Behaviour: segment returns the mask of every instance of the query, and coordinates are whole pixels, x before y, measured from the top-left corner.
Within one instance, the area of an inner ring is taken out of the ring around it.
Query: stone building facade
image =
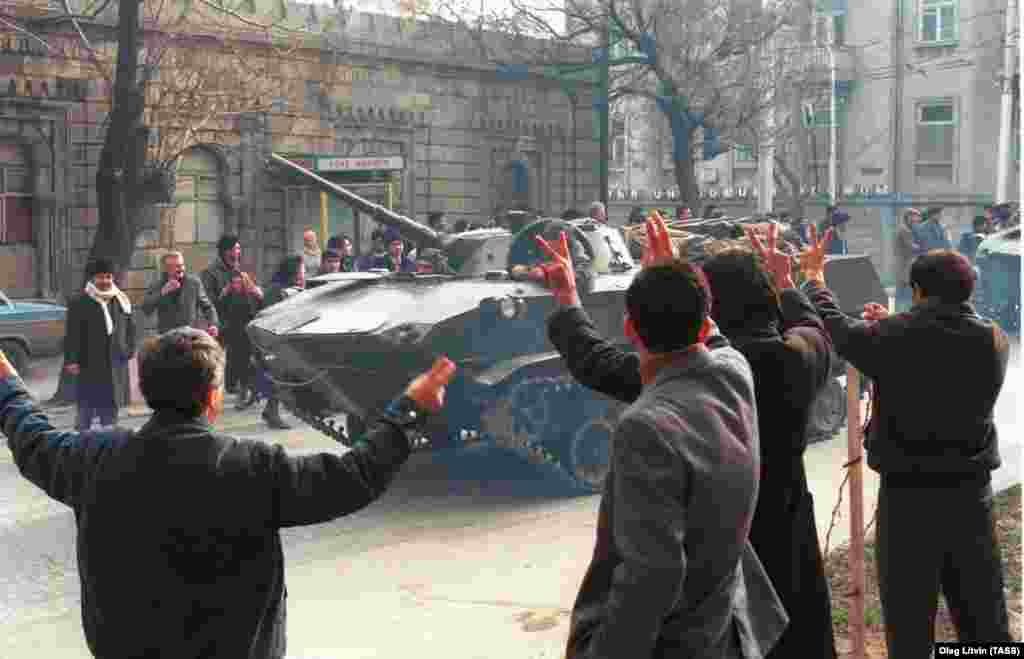
[[[553,214],[599,197],[592,164],[598,153],[588,112],[577,115],[576,145],[572,144],[570,103],[556,86],[539,78],[508,82],[446,27],[375,14],[353,14],[335,36],[338,45],[319,53],[336,74],[329,90],[317,79],[304,80],[305,97],[278,99],[282,111],[239,113],[226,119],[211,140],[192,145],[177,161],[173,202],[150,209],[124,286],[135,300],[159,275],[159,258],[172,248],[184,252],[189,270],[200,271],[214,258],[214,243],[223,232],[235,232],[242,238],[244,267],[264,280],[283,256],[300,248],[303,229],[354,234],[358,247],[366,248],[372,223],[266,162],[272,152],[309,165],[325,176],[422,222],[430,211],[444,211],[450,224],[460,219],[486,222],[496,210],[519,202]],[[15,32],[0,32],[0,287],[13,297],[66,296],[78,289],[97,224],[95,176],[111,101],[107,84],[82,74],[84,54],[70,24],[51,19],[45,27],[49,49]]]

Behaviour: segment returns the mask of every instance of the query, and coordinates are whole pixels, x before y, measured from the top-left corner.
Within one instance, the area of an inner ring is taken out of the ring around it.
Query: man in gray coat
[[[759,439],[753,377],[747,360],[716,332],[709,317],[710,295],[700,270],[675,258],[653,263],[636,275],[627,292],[624,331],[639,352],[634,356],[619,350],[598,337],[580,304],[568,243],[564,234],[557,249],[538,239],[551,261],[538,269],[562,308],[558,313],[575,313],[593,345],[592,360],[617,361],[638,360],[644,392],[620,417],[611,444],[611,465],[600,507],[595,551],[572,612],[567,659],[686,659],[760,659],[768,653],[789,622],[780,601],[748,540],[759,486]]]
[[[209,298],[199,278],[193,275],[186,274],[183,255],[179,252],[174,251],[164,254],[162,261],[164,272],[160,280],[146,292],[141,308],[147,316],[157,311],[158,331],[162,333],[179,327],[188,326],[206,330],[210,335],[216,337],[218,333],[219,320],[216,308]],[[200,315],[205,319],[205,323],[200,322]]]

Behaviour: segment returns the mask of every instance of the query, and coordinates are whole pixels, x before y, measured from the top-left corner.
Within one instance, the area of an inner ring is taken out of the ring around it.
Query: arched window
[[[201,243],[215,243],[222,233],[224,211],[220,195],[220,174],[218,162],[214,156],[201,148],[192,148],[179,158],[176,174],[176,185],[174,198],[177,205],[174,222],[175,230],[175,244]]]
[[[34,243],[33,221],[30,170],[22,149],[18,144],[0,142],[0,244]]]

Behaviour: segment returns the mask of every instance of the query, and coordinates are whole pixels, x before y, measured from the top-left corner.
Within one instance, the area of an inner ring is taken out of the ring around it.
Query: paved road
[[[553,659],[561,656],[570,608],[592,549],[598,497],[572,495],[561,475],[491,449],[415,455],[385,497],[361,513],[327,524],[284,531],[289,597],[289,654],[293,659],[403,657]],[[0,450],[0,630],[0,658],[85,659],[89,656],[79,624],[80,596],[74,553],[74,530],[72,513],[45,497],[17,473],[6,450]],[[1023,394],[1019,346],[1015,345],[1013,366],[997,411],[1005,466],[995,474],[1000,487],[1019,481],[1022,455],[1019,403]],[[828,526],[846,456],[845,434],[808,449],[807,459],[822,535]],[[220,425],[228,432],[280,443],[295,451],[344,451],[339,445],[300,425],[288,432],[267,433],[255,412],[239,413],[229,410]],[[57,385],[42,369],[33,383],[41,398],[49,398]],[[873,510],[877,480],[865,469],[865,509]],[[830,538],[832,547],[847,539],[845,515]],[[52,413],[59,426],[71,424],[70,409]],[[145,417],[127,419],[127,425],[139,425]]]

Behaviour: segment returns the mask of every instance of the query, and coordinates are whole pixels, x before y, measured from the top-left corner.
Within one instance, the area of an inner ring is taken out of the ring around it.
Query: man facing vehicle
[[[282,447],[220,435],[212,427],[222,408],[223,350],[207,333],[184,327],[147,340],[140,357],[140,387],[155,415],[138,431],[119,429],[81,433],[56,431],[36,406],[18,375],[0,352],[0,426],[20,472],[50,496],[75,510],[83,626],[90,651],[97,657],[197,658],[209,657],[284,658],[286,593],[280,528],[321,523],[362,509],[383,493],[409,455],[411,438],[429,414],[441,410],[445,387],[455,366],[440,358],[429,372],[413,381],[403,395],[390,404],[369,431],[366,444],[339,456],[329,453],[290,457]]]

